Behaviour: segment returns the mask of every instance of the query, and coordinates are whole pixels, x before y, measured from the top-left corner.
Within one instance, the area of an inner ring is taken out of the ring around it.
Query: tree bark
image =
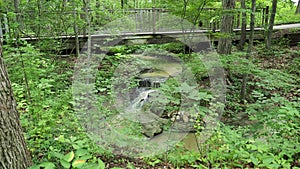
[[[67,5],[68,1],[69,0],[63,0],[62,3],[62,11],[66,10]]]
[[[31,159],[30,154],[27,149],[22,129],[19,119],[19,114],[16,108],[17,106],[13,94],[10,81],[8,75],[4,61],[2,57],[2,44],[0,44],[0,169],[27,169],[31,164]]]
[[[124,0],[121,0],[121,8],[124,9]]]
[[[295,13],[298,14],[300,14],[300,0],[298,0],[298,3],[297,8]]]
[[[16,15],[16,22],[18,25],[17,24],[17,29],[15,31],[15,36],[16,38],[19,37],[19,33],[23,26],[22,27],[21,14],[19,8],[20,0],[14,0],[14,7]]]
[[[245,0],[241,0],[241,9],[243,10],[242,15],[242,19],[241,32],[240,43],[239,41],[238,49],[242,51],[244,50],[244,46],[246,41],[246,24],[247,26],[246,17],[246,7]]]
[[[269,24],[268,29],[266,35],[266,48],[269,49],[271,48],[272,39],[272,35],[273,29],[275,18],[277,6],[277,0],[273,0],[272,3],[272,8]]]
[[[87,45],[87,54],[90,59],[91,51],[91,46],[92,48],[91,44],[92,46],[91,41],[91,22],[89,8],[90,10],[90,0],[84,0],[84,5],[85,17],[87,25],[87,32],[88,36]]]
[[[222,6],[223,10],[226,10],[226,12],[222,17],[220,30],[222,34],[224,34],[225,37],[220,38],[218,42],[218,53],[223,54],[229,54],[231,53],[232,43],[232,38],[231,38],[233,30],[234,16],[229,10],[230,10],[234,9],[235,5],[235,0],[223,0],[222,2]]]
[[[254,36],[255,20],[256,3],[256,0],[252,0],[252,9],[250,25],[250,30],[249,43],[247,51],[246,59],[250,59],[249,58],[251,55],[253,43]],[[248,73],[244,73],[243,76],[241,91],[240,95],[240,99],[242,103],[246,100],[246,98],[247,90],[246,92],[248,77]]]

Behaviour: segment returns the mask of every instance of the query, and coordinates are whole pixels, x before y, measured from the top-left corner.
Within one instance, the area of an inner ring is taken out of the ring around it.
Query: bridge
[[[92,22],[91,27],[94,32],[90,37],[95,42],[102,45],[117,44],[128,44],[126,45],[144,43],[162,43],[178,41],[178,39],[185,38],[191,36],[195,37],[204,35],[209,38],[210,41],[217,42],[220,36],[219,25],[222,13],[222,9],[218,8],[203,8],[200,14],[200,19],[199,19],[186,29],[183,24],[178,22],[178,18],[168,17],[168,12],[166,9],[158,8],[145,8],[143,9],[133,9],[122,11],[122,15],[127,16],[127,20],[118,20],[122,23],[117,23],[106,26],[104,27],[113,29],[118,28],[115,32],[105,30],[101,30],[101,27],[97,21]],[[29,18],[38,15],[30,11],[23,15],[23,23],[19,25],[21,26],[24,33],[21,39],[30,43],[39,43],[43,41],[54,41],[58,42],[59,51],[67,54],[75,52],[76,45],[77,43],[81,50],[88,38],[86,31],[87,29],[87,25],[81,27],[77,24],[77,30],[72,28],[78,23],[68,24],[66,19],[74,15],[74,11],[64,12],[66,18],[56,17],[56,16],[62,13],[49,12],[47,17],[56,18],[55,23],[65,23],[64,32],[57,32],[53,31],[51,35],[45,33],[41,30],[47,30],[44,32],[51,32],[51,30],[59,30],[54,26],[59,26],[59,24],[33,25]],[[294,45],[300,42],[300,23],[298,24],[291,24],[274,26],[273,38],[284,37],[288,38],[292,41],[290,43]],[[266,8],[258,8],[256,11],[255,33],[254,40],[264,40],[264,28],[268,22],[269,10],[267,6]],[[234,24],[233,41],[239,41],[241,29],[241,10],[237,9],[234,13]],[[0,37],[3,38],[3,29],[7,32],[11,32],[8,23],[9,17],[3,17],[2,24],[0,22]],[[250,21],[250,17],[248,14],[246,20]],[[248,26],[247,32],[249,32],[249,24]],[[107,43],[109,39],[112,43]],[[6,16],[4,13],[2,16]]]

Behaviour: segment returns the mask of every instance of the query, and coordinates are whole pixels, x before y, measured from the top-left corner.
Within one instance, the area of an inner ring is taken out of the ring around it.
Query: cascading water
[[[141,117],[142,111],[143,106],[148,99],[150,93],[152,93],[156,91],[156,90],[147,89],[149,90],[141,89],[139,89],[140,92],[137,98],[134,99],[131,104],[126,110],[126,118],[136,122],[138,122],[144,117]]]
[[[141,70],[139,75],[135,78],[138,80],[138,87],[134,88],[130,94],[129,98],[130,98],[129,102],[126,106],[121,113],[122,117],[141,126],[142,132],[145,136],[152,138],[158,134],[163,132],[163,125],[167,124],[171,120],[164,117],[164,113],[166,104],[164,96],[165,95],[158,90],[162,83],[166,82],[169,77],[178,75],[182,71],[182,67],[181,63],[173,60],[164,58],[143,56],[139,58],[145,61],[147,66],[145,69]],[[129,97],[123,97],[124,100]]]

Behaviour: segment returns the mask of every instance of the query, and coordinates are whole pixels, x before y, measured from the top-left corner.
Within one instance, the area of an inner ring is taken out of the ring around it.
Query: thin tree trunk
[[[223,0],[222,4],[223,8],[223,10],[226,10],[226,12],[222,17],[221,26],[220,30],[222,34],[224,34],[225,37],[220,38],[218,42],[218,53],[223,54],[229,54],[231,53],[232,43],[232,35],[231,35],[233,31],[234,15],[230,12],[228,11],[234,9],[235,5],[235,0]]]
[[[270,18],[269,25],[266,36],[266,48],[269,49],[271,48],[272,40],[272,35],[273,29],[275,18],[277,6],[277,0],[273,0],[272,3],[272,9]]]
[[[20,0],[14,0],[14,5],[16,16],[16,22],[18,25],[16,26],[18,26],[16,30],[14,30],[15,32],[15,36],[16,38],[19,37],[19,34],[22,29],[21,30],[22,26],[21,15],[19,8]]]
[[[27,149],[22,129],[19,118],[19,114],[16,107],[17,107],[15,99],[14,99],[10,81],[7,72],[7,70],[2,57],[2,44],[0,44],[0,104],[0,169],[27,169],[31,164],[31,159],[29,151]]]
[[[254,35],[255,19],[256,2],[256,0],[252,0],[252,9],[250,25],[250,30],[249,43],[247,51],[246,59],[249,59],[251,55],[253,43]],[[248,74],[246,73],[243,74],[243,79],[242,84],[240,98],[241,102],[244,102],[246,100],[246,96],[247,92],[246,91],[248,78]]]
[[[242,51],[243,49],[244,51],[244,47],[246,40],[246,24],[247,26],[246,18],[246,14],[247,16],[245,9],[246,11],[246,7],[245,0],[241,0],[241,7],[243,11],[242,14],[242,19],[241,32],[240,43],[239,41],[238,49]]]
[[[75,44],[76,56],[79,57],[80,51],[80,47],[78,33],[78,29],[77,22],[76,22],[78,19],[78,15],[77,11],[75,11],[73,12],[74,20],[74,27],[73,25],[75,36]]]
[[[297,8],[295,13],[298,14],[300,14],[300,0],[298,0],[298,3]]]
[[[64,11],[66,9],[68,0],[63,0],[62,3],[62,10]]]
[[[38,22],[42,21],[41,20],[42,12],[42,7],[41,0],[37,0],[38,14]],[[39,37],[41,32],[41,28],[40,24],[38,24],[37,29],[36,36]]]
[[[89,11],[90,5],[90,0],[84,0],[85,8],[84,6],[85,13],[85,17],[87,25],[88,23],[87,32],[88,36],[87,45],[87,53],[89,58],[90,58],[91,52],[91,23]]]
[[[124,9],[124,0],[121,0],[121,8]]]

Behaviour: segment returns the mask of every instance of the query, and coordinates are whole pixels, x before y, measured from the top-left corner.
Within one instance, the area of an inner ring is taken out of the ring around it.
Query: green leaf
[[[64,155],[60,153],[56,152],[51,152],[51,156],[54,157],[58,158],[59,159],[63,159],[64,157]]]
[[[275,159],[271,156],[269,156],[263,159],[263,164],[269,164]]]
[[[39,165],[45,168],[43,169],[54,169],[55,167],[54,163],[50,162],[45,162]]]
[[[91,159],[92,157],[92,155],[88,154],[90,155],[85,155],[80,157],[80,159],[85,160]]]
[[[77,157],[78,156],[79,157],[89,154],[88,150],[86,149],[80,148],[82,149],[77,149],[75,153]]]
[[[93,163],[91,164],[87,164],[82,167],[82,169],[100,169],[98,165],[99,164],[95,164]]]
[[[71,162],[74,158],[75,155],[73,151],[70,152],[64,156],[63,160],[68,161],[66,162]]]
[[[60,160],[60,163],[64,168],[69,169],[71,165],[70,163],[64,160]]]
[[[250,157],[252,163],[256,166],[257,166],[259,161],[258,160],[258,159],[251,154]]]
[[[86,160],[80,159],[76,160],[75,160],[72,165],[74,167],[79,167],[83,166],[86,162]]]
[[[60,142],[64,143],[65,141],[64,135],[60,135],[59,137],[54,140],[56,140]]]
[[[29,169],[40,169],[40,165],[35,165],[28,168]]]
[[[98,165],[100,169],[105,169],[105,163],[100,159],[98,159]]]

